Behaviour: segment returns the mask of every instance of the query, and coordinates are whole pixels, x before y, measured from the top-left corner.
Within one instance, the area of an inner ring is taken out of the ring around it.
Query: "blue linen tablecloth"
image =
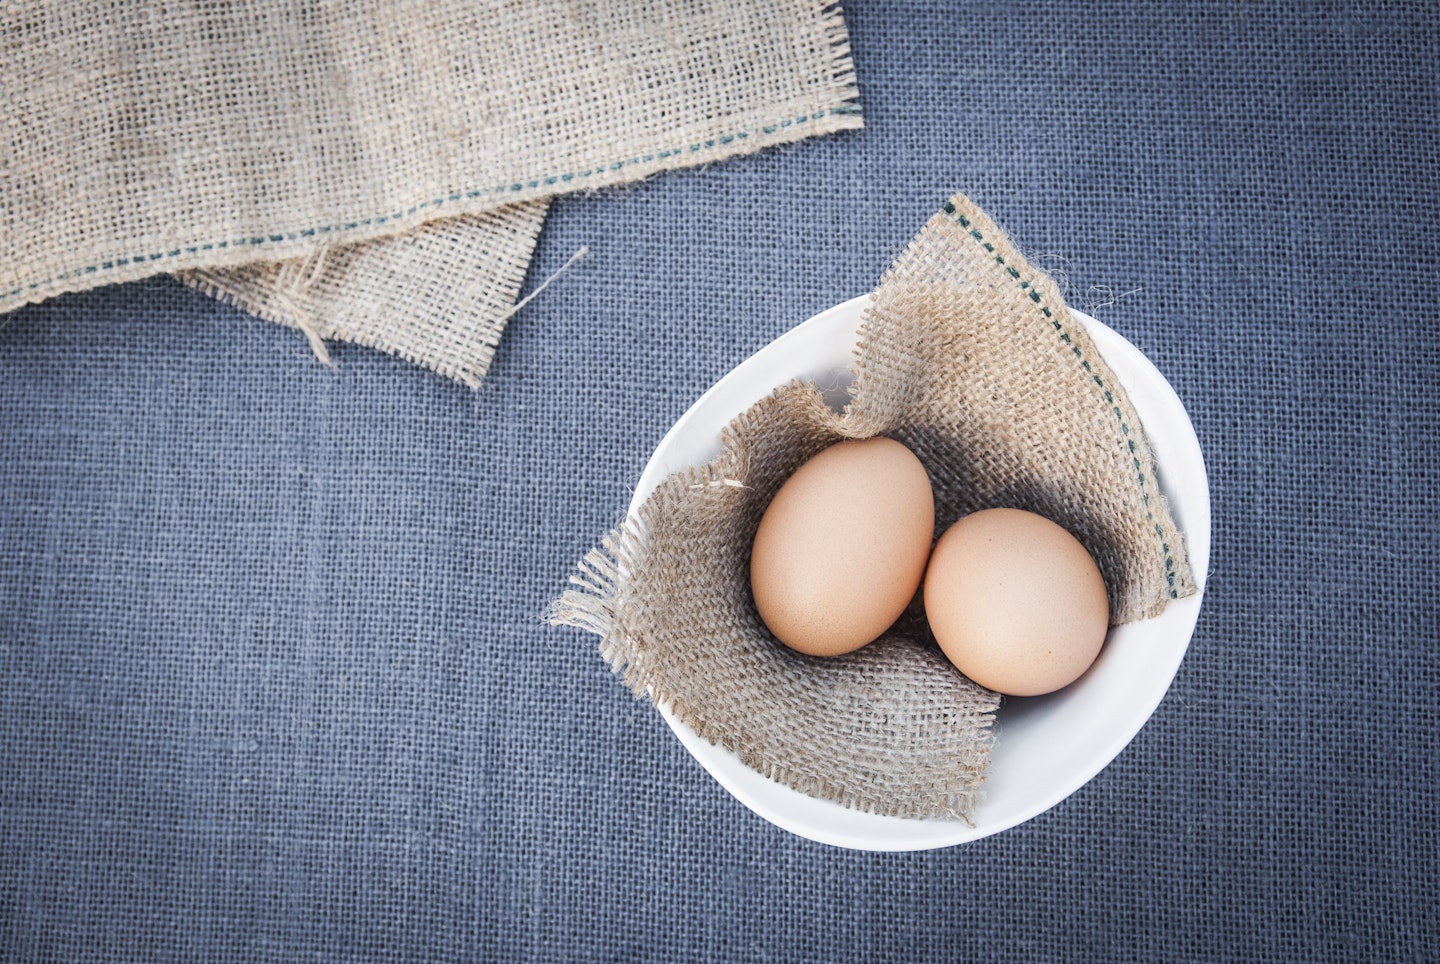
[[[1420,960],[1440,958],[1440,665],[1435,280],[1440,261],[1440,15],[1430,3],[942,3],[904,7],[846,5],[867,129],[556,203],[539,245],[531,288],[586,244],[591,252],[515,316],[478,392],[362,347],[332,345],[338,371],[316,363],[303,337],[162,279],[65,296],[0,318],[0,952],[4,960],[282,959],[873,960]],[[541,621],[579,556],[621,516],[651,448],[692,401],[738,361],[819,310],[868,290],[928,215],[955,190],[976,198],[1071,297],[1147,352],[1188,406],[1208,461],[1216,527],[1204,611],[1180,675],[1148,726],[1099,777],[1043,816],[984,841],[940,851],[878,855],[817,845],[773,827],[738,804],[691,759],[655,712],[612,679],[590,636]]]

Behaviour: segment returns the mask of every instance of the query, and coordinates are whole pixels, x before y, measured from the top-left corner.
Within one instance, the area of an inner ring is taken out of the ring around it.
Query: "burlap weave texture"
[[[609,4],[430,1],[415,4],[248,1],[222,5],[108,5],[79,1],[9,8],[0,16],[0,76],[4,76],[9,132],[0,163],[0,234],[8,255],[0,280],[0,312],[61,293],[163,272],[187,272],[186,280],[263,315],[320,336],[374,345],[470,382],[482,376],[533,249],[545,197],[630,181],[860,124],[843,20],[834,5],[821,2],[690,4],[665,0]],[[393,240],[439,218],[454,222],[412,243]],[[361,256],[338,249],[369,243]],[[441,296],[396,297],[401,290]]]
[[[982,787],[999,697],[961,676],[928,640],[923,615],[915,606],[878,642],[837,660],[797,655],[774,640],[755,611],[748,582],[748,553],[761,517],[777,489],[804,461],[839,439],[888,435],[908,445],[925,465],[935,491],[937,534],[967,513],[999,505],[1031,510],[1062,524],[1083,543],[1102,568],[1116,625],[1159,614],[1171,599],[1194,592],[1183,540],[1156,485],[1156,469],[1141,424],[1123,390],[1049,279],[1033,269],[984,212],[957,194],[924,227],[877,287],[861,328],[850,401],[842,412],[832,411],[812,383],[782,385],[731,423],[716,461],[666,479],[631,518],[587,556],[550,618],[600,634],[602,655],[636,693],[666,706],[702,736],[737,753],[751,767],[800,791],[880,814],[971,818]]]

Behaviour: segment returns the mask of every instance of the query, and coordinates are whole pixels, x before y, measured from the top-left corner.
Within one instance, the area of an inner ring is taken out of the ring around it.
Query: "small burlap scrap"
[[[286,262],[262,262],[231,269],[196,269],[178,273],[184,282],[262,318],[301,329],[310,338],[318,356],[329,360],[323,341],[338,340],[378,348],[478,388],[518,297],[548,205],[543,199],[503,207],[496,211],[432,221],[394,238],[329,248]]]
[[[826,0],[743,1],[720,4],[660,0],[576,5],[558,0],[422,0],[416,3],[261,0],[156,7],[64,0],[0,11],[0,74],[6,81],[8,132],[0,158],[0,313],[65,292],[167,272],[203,271],[185,280],[317,338],[339,337],[379,347],[472,383],[483,373],[534,241],[544,198],[599,188],[861,125],[842,12]],[[415,245],[398,245],[397,237],[440,219],[461,219]],[[390,289],[396,286],[441,296],[411,300]],[[351,257],[343,247],[370,245]],[[522,203],[525,210],[487,216]]]
[[[860,333],[850,401],[842,413],[832,412],[812,384],[790,383],[741,414],[723,434],[718,459],[665,480],[630,519],[586,556],[549,618],[598,633],[602,655],[635,693],[665,706],[706,739],[732,750],[752,768],[803,792],[888,816],[972,818],[990,751],[999,697],[958,674],[928,638],[921,609],[914,605],[880,641],[850,655],[829,661],[796,654],[774,640],[756,614],[747,579],[751,541],[772,495],[801,463],[836,440],[885,434],[906,443],[925,464],[936,492],[937,534],[960,517],[980,508],[1006,506],[1036,511],[1064,525],[1093,553],[1105,577],[1116,624],[1156,614],[1173,598],[1193,591],[1181,537],[1155,484],[1156,472],[1141,426],[1123,391],[1048,278],[1031,268],[989,218],[957,194],[924,227],[877,287]]]

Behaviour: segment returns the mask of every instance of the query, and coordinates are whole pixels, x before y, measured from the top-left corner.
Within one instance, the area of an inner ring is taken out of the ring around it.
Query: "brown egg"
[[[763,515],[751,552],[751,585],[758,612],[775,636],[791,648],[810,655],[833,656],[853,651],[877,638],[899,617],[920,587],[933,535],[934,499],[927,473],[915,455],[900,442],[881,437],[837,442],[802,465],[780,488]]]
[[[1079,678],[1097,657],[1108,630],[1109,612],[1106,588],[1098,567],[1083,545],[1061,526],[1041,516],[1019,509],[983,509],[958,521],[943,534],[933,550],[925,579],[923,598],[927,620],[943,652],[960,671],[982,686],[1010,696],[1038,695],[1058,690]]]

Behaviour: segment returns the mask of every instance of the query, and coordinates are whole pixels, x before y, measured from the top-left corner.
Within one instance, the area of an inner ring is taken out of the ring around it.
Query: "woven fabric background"
[[[1428,289],[1440,266],[1440,16],[1429,3],[933,3],[903,10],[859,0],[845,9],[868,128],[552,204],[526,291],[588,244],[588,256],[513,317],[478,391],[374,351],[338,344],[335,371],[316,363],[303,337],[162,278],[63,296],[0,318],[0,959],[85,960],[1432,960],[1440,956],[1440,625],[1438,348]],[[691,760],[657,714],[612,679],[587,633],[547,627],[539,618],[595,535],[616,524],[651,448],[691,401],[739,360],[818,310],[865,291],[942,200],[959,189],[974,197],[1071,296],[1148,353],[1188,405],[1208,460],[1216,524],[1204,612],[1173,689],[1132,744],[1094,780],[1047,814],[975,845],[915,854],[864,854],[812,844],[752,816]]]

